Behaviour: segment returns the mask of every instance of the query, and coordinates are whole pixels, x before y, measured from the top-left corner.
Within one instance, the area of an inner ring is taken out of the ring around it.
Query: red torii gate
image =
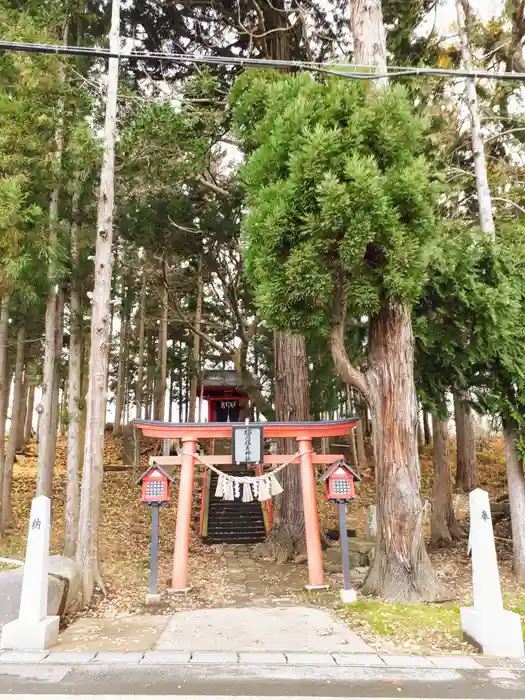
[[[232,427],[245,424],[219,423],[167,423],[155,421],[138,420],[135,425],[146,436],[161,439],[180,439],[183,447],[181,455],[165,457],[157,456],[149,460],[160,465],[181,465],[175,537],[172,584],[171,593],[182,593],[189,590],[188,569],[188,559],[195,462],[216,465],[233,463],[231,455],[196,456],[197,443],[198,439],[228,439],[232,437]],[[329,464],[344,458],[339,454],[313,454],[312,449],[312,439],[346,435],[357,424],[358,418],[349,418],[344,420],[291,422],[287,423],[269,422],[249,425],[263,427],[265,437],[276,438],[296,438],[299,455],[264,455],[264,464],[282,464],[286,462],[300,463],[301,488],[304,511],[309,578],[308,589],[313,590],[325,587],[316,494],[316,488],[313,464]]]

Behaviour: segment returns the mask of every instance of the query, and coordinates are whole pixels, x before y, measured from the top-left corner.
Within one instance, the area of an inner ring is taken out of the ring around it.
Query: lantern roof
[[[339,469],[344,469],[348,473],[352,475],[356,483],[360,482],[361,479],[356,471],[351,467],[343,460],[340,460],[331,465],[319,478],[319,482],[325,482]]]
[[[155,463],[152,463],[138,479],[135,483],[138,485],[141,485],[145,478],[149,475],[154,471],[160,472],[160,474],[168,479],[168,481],[173,482],[175,477],[170,476],[161,466]]]

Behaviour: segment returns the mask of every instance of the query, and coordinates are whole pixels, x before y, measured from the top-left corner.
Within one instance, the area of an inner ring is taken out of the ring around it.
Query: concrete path
[[[226,608],[181,612],[173,615],[157,642],[155,649],[172,651],[177,650],[237,652],[235,651],[254,652],[260,651],[275,652],[347,652],[364,653],[372,651],[362,639],[328,611],[308,607],[294,606],[286,608]]]
[[[372,651],[364,641],[329,611],[303,606],[293,606],[285,608],[256,607],[204,609],[192,611],[183,611],[170,616],[132,616],[114,619],[87,618],[76,621],[60,635],[59,642],[55,650],[82,652],[98,651],[117,652],[144,652],[150,650],[204,652],[212,651],[231,652],[338,652],[366,653]]]
[[[58,645],[53,649],[60,651],[88,652],[92,651],[123,652],[143,652],[154,648],[159,637],[170,621],[170,616],[139,615],[116,618],[85,618],[77,620],[73,623],[60,635]]]

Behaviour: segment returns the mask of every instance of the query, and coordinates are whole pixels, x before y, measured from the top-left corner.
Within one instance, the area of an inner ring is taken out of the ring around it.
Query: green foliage
[[[418,384],[428,405],[435,403],[443,392],[455,388],[474,388],[479,408],[513,418],[523,426],[525,396],[525,231],[521,225],[499,225],[496,243],[489,241],[486,235],[468,229],[449,231],[442,253],[432,260],[428,282],[415,309],[416,361]]]
[[[438,229],[434,213],[437,190],[431,180],[428,166],[421,153],[425,121],[416,115],[402,88],[372,94],[360,83],[335,79],[317,83],[308,76],[290,77],[274,73],[250,72],[239,78],[230,95],[235,132],[248,158],[242,172],[248,212],[245,222],[248,270],[255,284],[257,303],[263,315],[275,328],[324,331],[335,308],[334,301],[339,280],[344,284],[347,298],[355,315],[373,314],[378,307],[381,294],[410,303],[418,298]]]

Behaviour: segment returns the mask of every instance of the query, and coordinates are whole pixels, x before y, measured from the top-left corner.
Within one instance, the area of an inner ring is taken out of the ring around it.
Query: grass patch
[[[346,623],[372,646],[381,651],[398,651],[402,653],[433,654],[460,653],[469,653],[471,650],[467,643],[463,641],[460,624],[459,606],[453,604],[431,605],[408,605],[384,602],[379,600],[367,600],[361,599],[356,604],[344,606],[339,613]]]
[[[418,634],[421,630],[430,631],[438,630],[448,634],[453,634],[459,631],[460,623],[459,606],[450,605],[441,605],[437,606],[423,605],[407,605],[374,601],[362,600],[351,606],[346,606],[345,615],[367,623],[373,633],[378,635],[391,637],[399,634],[401,629],[405,635]]]
[[[26,543],[26,533],[18,532],[14,532],[5,536],[1,543],[0,556],[2,557],[24,561],[25,557]],[[12,568],[12,565],[0,562],[0,567]]]
[[[461,630],[459,606],[451,603],[437,605],[421,604],[409,605],[389,603],[378,600],[361,599],[355,605],[347,605],[339,610],[339,614],[352,629],[363,636],[366,641],[379,650],[398,650],[405,653],[438,654],[456,653],[469,654],[475,653],[468,643],[463,640]],[[505,608],[521,615],[525,635],[525,598],[520,595],[508,595],[504,599]]]
[[[522,628],[525,637],[525,598],[521,595],[514,594],[504,595],[504,608],[520,615],[521,616]]]

